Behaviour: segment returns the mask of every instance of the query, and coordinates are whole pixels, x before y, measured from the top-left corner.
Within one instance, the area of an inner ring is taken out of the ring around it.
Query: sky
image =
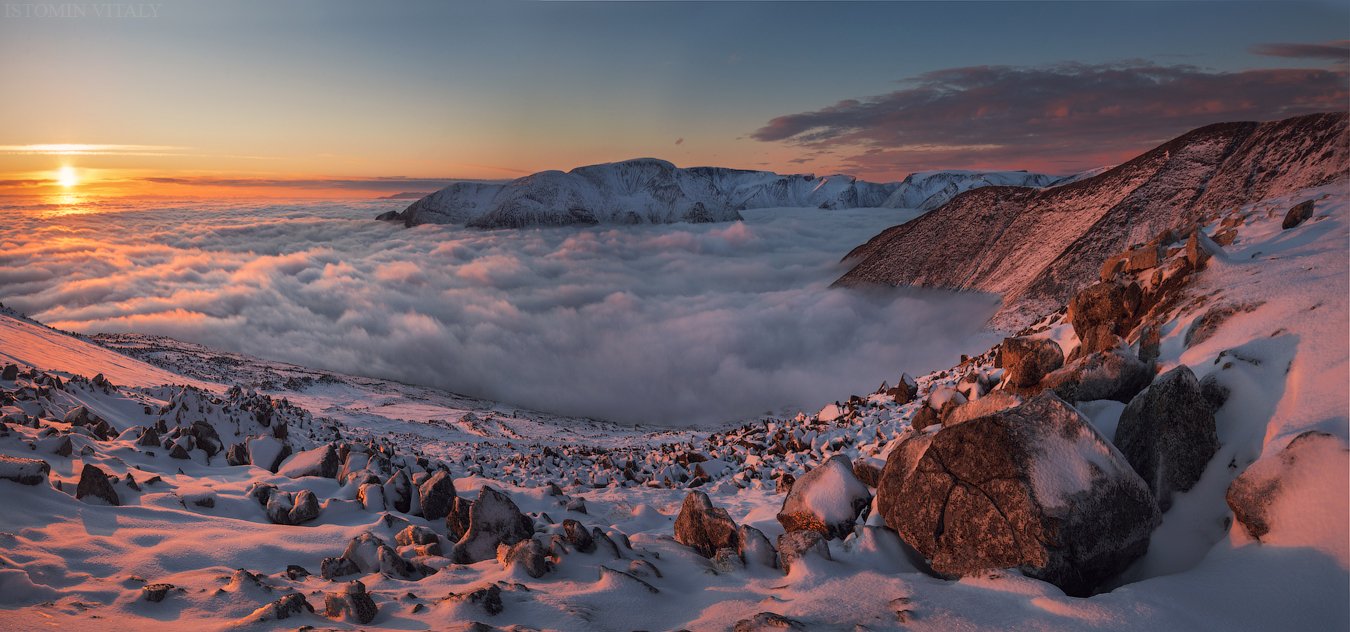
[[[158,196],[226,195],[371,197],[440,188],[453,179],[508,179],[534,172],[652,155],[684,166],[713,165],[803,173],[848,173],[875,180],[897,180],[914,171],[949,168],[1025,169],[1062,174],[1117,163],[1200,124],[1229,120],[1258,120],[1347,107],[1350,9],[1345,3],[1263,2],[425,2],[179,2],[156,4],[25,3],[0,5],[0,121],[0,195],[83,193]]]

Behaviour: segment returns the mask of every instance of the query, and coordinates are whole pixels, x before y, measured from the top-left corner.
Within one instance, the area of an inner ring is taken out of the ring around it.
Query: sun
[[[78,184],[78,178],[74,168],[68,165],[58,168],[56,180],[59,185],[65,188],[71,188]]]

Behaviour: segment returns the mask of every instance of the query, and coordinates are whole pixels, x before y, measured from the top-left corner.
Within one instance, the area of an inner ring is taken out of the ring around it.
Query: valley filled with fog
[[[998,305],[992,296],[915,290],[876,292],[828,288],[847,268],[838,259],[868,237],[917,213],[898,209],[763,209],[744,212],[744,223],[487,231],[428,225],[408,229],[368,218],[400,203],[361,201],[348,203],[194,202],[12,207],[0,236],[0,291],[9,306],[52,326],[81,333],[130,332],[164,335],[270,359],[429,386],[562,414],[682,426],[729,421],[763,413],[812,412],[843,393],[864,391],[904,370],[916,373],[951,365],[956,350],[983,348],[994,339],[982,326]]]

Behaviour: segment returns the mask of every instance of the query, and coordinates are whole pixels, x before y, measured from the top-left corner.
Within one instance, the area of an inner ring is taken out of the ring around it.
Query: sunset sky
[[[662,157],[682,166],[709,164],[790,172],[847,172],[882,181],[937,168],[1018,168],[1065,173],[1116,162],[1197,125],[1226,120],[1264,119],[1347,107],[1347,4],[1282,2],[718,3],[428,3],[389,10],[374,2],[178,2],[142,6],[137,18],[88,16],[55,16],[63,5],[7,5],[1,18],[0,195],[46,194],[66,189],[150,195],[322,195],[366,197],[440,188],[450,178],[513,178],[530,172],[645,156]]]

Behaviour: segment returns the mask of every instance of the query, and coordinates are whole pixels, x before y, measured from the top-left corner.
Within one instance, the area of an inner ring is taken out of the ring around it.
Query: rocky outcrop
[[[707,495],[700,491],[692,491],[685,497],[674,527],[674,539],[681,544],[692,548],[704,557],[711,558],[722,548],[737,549],[739,543],[738,528],[725,509],[715,507]]]
[[[1003,384],[1015,387],[1030,387],[1035,385],[1047,374],[1062,367],[1065,359],[1063,351],[1055,341],[1041,338],[1013,337],[1004,339],[1000,347],[1001,366],[1004,370]]]
[[[866,485],[854,475],[852,464],[846,456],[836,455],[809,471],[796,481],[787,496],[777,518],[787,532],[802,530],[817,531],[828,539],[842,538],[853,531],[854,524],[861,511],[871,503],[872,497]]]
[[[993,324],[1010,329],[1023,327],[1065,304],[1075,291],[1099,278],[1102,264],[1112,255],[1126,250],[1129,245],[1148,242],[1167,229],[1185,230],[1211,214],[1331,182],[1344,175],[1350,158],[1346,137],[1348,113],[1338,111],[1264,123],[1224,123],[1199,128],[1095,177],[1047,189],[987,187],[964,193],[934,211],[880,233],[844,257],[858,264],[837,282],[841,285],[905,285],[982,291],[1000,294],[1004,302]]]
[[[1045,376],[1039,386],[1052,390],[1062,399],[1073,402],[1107,399],[1127,403],[1150,383],[1153,369],[1143,363],[1123,344],[1110,349],[1096,352],[1081,358]]]
[[[1283,498],[1301,488],[1310,488],[1320,485],[1328,487],[1327,493],[1343,502],[1346,497],[1346,479],[1344,475],[1350,455],[1342,440],[1334,435],[1317,431],[1308,431],[1299,435],[1276,454],[1259,460],[1249,466],[1230,486],[1226,495],[1226,501],[1237,521],[1250,536],[1259,540],[1278,532],[1282,528],[1295,525],[1280,522],[1297,523],[1297,513],[1278,513],[1276,508]]]
[[[1161,375],[1144,391],[1131,400],[1120,417],[1113,442],[1149,487],[1162,511],[1170,509],[1173,492],[1190,490],[1200,478],[1219,447],[1213,411],[1194,373],[1183,364]]]
[[[930,435],[911,434],[892,450],[879,491],[878,507],[887,523],[941,575],[956,576],[992,569],[1015,567],[1028,575],[1053,583],[1071,595],[1088,595],[1144,553],[1160,516],[1147,487],[1124,459],[1076,410],[1050,393],[1043,393],[1019,407],[943,428]]]

